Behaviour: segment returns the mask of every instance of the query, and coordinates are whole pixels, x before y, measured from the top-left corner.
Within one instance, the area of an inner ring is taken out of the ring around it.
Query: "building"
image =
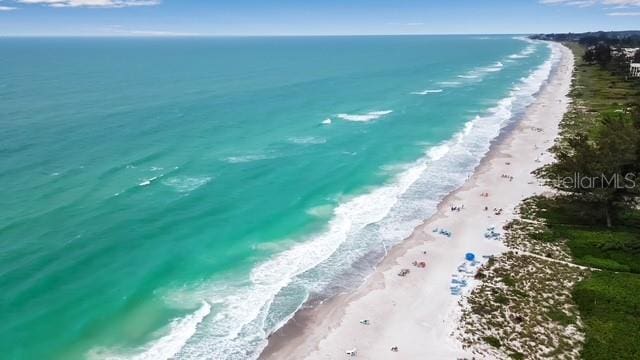
[[[635,54],[640,48],[623,48],[621,49],[624,55],[628,58],[633,58]]]
[[[640,63],[631,63],[630,66],[630,76],[632,77],[636,77],[640,78]]]

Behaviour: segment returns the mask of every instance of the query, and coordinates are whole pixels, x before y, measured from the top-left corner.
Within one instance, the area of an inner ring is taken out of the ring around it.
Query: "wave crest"
[[[393,110],[385,110],[383,111],[372,111],[365,114],[348,114],[344,113],[336,115],[339,118],[347,121],[358,122],[366,122],[378,119],[393,112]]]

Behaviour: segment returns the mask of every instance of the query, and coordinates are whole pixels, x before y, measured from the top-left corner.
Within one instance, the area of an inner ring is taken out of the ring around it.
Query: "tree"
[[[583,60],[589,64],[597,63],[603,68],[607,66],[611,62],[612,58],[612,50],[610,46],[602,42],[587,49],[583,55]]]
[[[593,64],[595,61],[595,50],[592,48],[590,48],[586,50],[582,57],[583,61],[589,64]]]
[[[633,59],[632,57],[632,62],[636,63],[640,63],[640,50],[637,50],[634,54]]]
[[[586,46],[593,46],[598,43],[599,39],[598,37],[591,35],[587,35],[589,36],[584,36],[579,39],[579,43]]]
[[[604,69],[611,61],[613,57],[611,47],[604,43],[601,42],[596,45],[587,49],[583,56],[584,61],[590,64],[594,63],[598,63]]]
[[[629,62],[626,55],[620,47],[612,58],[610,62],[610,67],[613,73],[623,76],[628,73],[629,66]]]
[[[612,59],[612,54],[611,47],[604,43],[598,43],[594,48],[594,57],[596,62],[603,68],[607,66]]]
[[[580,133],[568,138],[564,143],[557,144],[552,150],[556,158],[556,162],[545,166],[535,171],[535,175],[545,180],[546,184],[562,192],[573,194],[594,205],[601,208],[607,226],[611,227],[620,210],[634,202],[639,193],[640,185],[640,179],[636,178],[640,169],[639,163],[640,145],[640,132],[636,124],[629,116],[619,113],[611,113],[603,116],[595,130],[589,133]]]

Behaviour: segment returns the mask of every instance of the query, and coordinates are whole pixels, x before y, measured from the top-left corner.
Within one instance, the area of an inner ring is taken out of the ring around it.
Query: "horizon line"
[[[362,37],[385,36],[510,36],[525,36],[543,34],[574,34],[608,32],[632,32],[640,30],[589,30],[591,31],[565,32],[526,32],[522,33],[518,32],[474,33],[387,33],[361,34],[212,34],[159,32],[155,34],[149,31],[151,33],[123,33],[101,34],[90,34],[86,35],[80,34],[0,34],[0,38],[200,38],[249,37]]]
[[[57,34],[0,34],[0,38],[211,38],[234,37],[362,37],[385,36],[523,36],[539,34],[547,34],[545,33],[414,33],[386,34],[382,33],[376,34],[178,34],[180,33],[173,34],[167,33],[165,34],[91,34],[87,35]]]

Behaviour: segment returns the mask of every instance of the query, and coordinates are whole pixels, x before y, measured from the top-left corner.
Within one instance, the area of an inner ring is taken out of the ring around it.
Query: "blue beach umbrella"
[[[469,261],[473,261],[475,259],[475,255],[472,253],[466,253],[465,258]]]

